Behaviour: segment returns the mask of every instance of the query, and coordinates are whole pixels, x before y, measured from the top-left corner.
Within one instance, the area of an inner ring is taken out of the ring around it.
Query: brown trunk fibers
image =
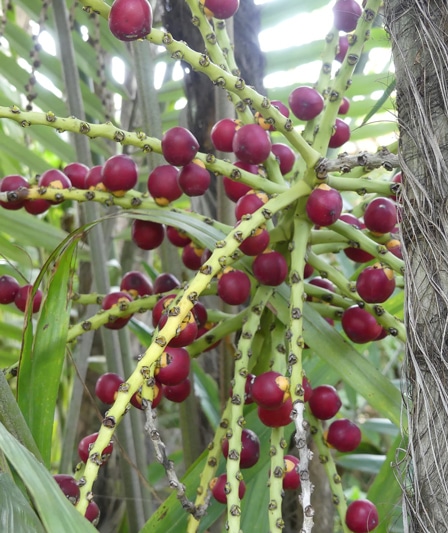
[[[401,196],[401,225],[406,271],[406,321],[408,340],[406,351],[404,399],[408,417],[408,436],[407,455],[403,472],[405,531],[439,533],[448,531],[448,262],[448,225],[447,208],[448,186],[448,118],[447,114],[448,92],[448,5],[443,0],[386,0],[386,23],[391,36],[397,83],[397,106],[400,131],[400,158],[404,179],[403,192]]]

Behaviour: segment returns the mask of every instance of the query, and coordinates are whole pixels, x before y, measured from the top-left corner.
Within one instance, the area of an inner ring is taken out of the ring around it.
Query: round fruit
[[[241,220],[244,215],[253,213],[263,206],[268,200],[268,196],[264,193],[257,192],[253,190],[251,190],[248,192],[237,201],[235,208],[235,215],[237,220]]]
[[[347,97],[343,97],[343,98],[338,111],[338,114],[342,115],[346,115],[347,114],[350,107],[350,102],[348,98]]]
[[[38,180],[38,185],[41,187],[48,187],[61,189],[65,189],[70,188],[72,184],[68,176],[61,171],[57,169],[51,169],[46,171],[41,174]]]
[[[154,281],[154,293],[157,294],[164,293],[180,287],[180,282],[173,274],[169,273],[160,273]]]
[[[157,327],[159,323],[163,313],[166,313],[166,311],[176,296],[175,294],[170,294],[161,298],[155,305],[152,310],[152,319],[153,327]]]
[[[112,192],[119,191],[127,191],[133,189],[137,183],[138,179],[138,169],[136,164],[128,155],[122,154],[111,156],[105,163],[102,168],[102,182],[107,189]]]
[[[256,165],[264,162],[268,157],[271,150],[271,141],[268,133],[261,127],[257,124],[247,124],[237,130],[233,139],[232,148],[237,158],[247,163]]]
[[[198,327],[205,327],[208,319],[207,310],[204,304],[203,304],[199,301],[194,304],[194,305],[192,309],[192,312],[195,318]]]
[[[335,388],[330,385],[321,385],[313,389],[311,396],[308,401],[309,406],[312,413],[315,417],[321,420],[328,420],[334,417],[337,413],[342,405],[341,400]]]
[[[67,498],[72,504],[76,505],[79,500],[80,496],[80,490],[78,484],[76,480],[73,476],[64,474],[57,474],[52,476],[53,478],[59,486],[62,491]]]
[[[73,162],[64,167],[63,171],[70,180],[73,187],[80,189],[85,189],[86,179],[87,174],[89,170],[89,167],[81,163]]]
[[[19,175],[10,175],[3,178],[0,183],[0,192],[7,192],[16,191],[21,188],[29,189],[29,184],[25,178]],[[0,201],[0,205],[4,208],[8,210],[17,210],[24,206],[25,200],[17,199],[18,200],[10,201]]]
[[[119,375],[115,373],[109,372],[101,375],[98,379],[95,386],[95,393],[98,398],[105,404],[109,405],[113,404],[116,398],[118,390],[121,384],[126,381]]]
[[[356,27],[358,20],[361,16],[362,10],[361,6],[353,0],[337,0],[337,1],[333,8],[334,18],[334,24],[337,29],[341,31],[348,32],[353,31]]]
[[[117,310],[122,311],[126,310],[129,302],[132,301],[132,298],[127,292],[119,291],[110,293],[104,297],[102,304],[102,309],[107,310]],[[122,317],[114,317],[113,314],[109,316],[109,321],[103,326],[109,329],[114,329],[112,330],[120,329],[126,325],[132,317],[132,313],[128,316]]]
[[[132,224],[131,233],[131,237],[134,243],[140,248],[144,250],[151,250],[157,248],[162,242],[164,238],[165,232],[163,224],[161,224],[147,220],[135,219]]]
[[[282,406],[289,397],[289,379],[277,372],[273,371],[268,371],[257,376],[252,384],[251,393],[253,400],[261,407],[265,409],[277,409]]]
[[[338,148],[345,144],[350,138],[350,127],[342,119],[336,118],[334,127],[334,131],[329,141],[329,148]]]
[[[265,251],[269,244],[270,240],[270,234],[266,229],[262,228],[257,228],[252,235],[243,240],[243,241],[239,247],[242,252],[246,255],[251,256],[255,256],[261,254]]]
[[[278,100],[271,100],[271,106],[277,109],[284,117],[288,118],[290,114],[289,108],[282,102]],[[271,131],[276,131],[276,127],[269,121],[265,120],[261,114],[257,112],[255,116],[256,116],[258,124],[266,130]]]
[[[250,294],[251,285],[249,277],[243,272],[235,269],[231,269],[225,272],[219,277],[217,287],[217,294],[224,302],[230,305],[240,305],[247,301]]]
[[[184,401],[189,395],[191,391],[191,383],[188,378],[180,383],[176,385],[170,386],[163,386],[163,394],[168,400],[176,403],[180,403]]]
[[[165,206],[181,197],[182,191],[178,182],[178,176],[179,172],[177,168],[171,165],[158,165],[149,175],[147,183],[148,190],[156,203],[161,206]]]
[[[163,155],[168,163],[177,166],[182,166],[186,165],[192,161],[196,155],[199,149],[199,144],[197,140],[191,132],[185,128],[177,126],[170,129],[163,135],[161,143],[162,151]]]
[[[299,460],[297,457],[290,455],[284,455],[285,471],[283,479],[282,484],[284,490],[297,490],[300,486],[299,464]]]
[[[313,390],[309,381],[307,377],[303,375],[302,382],[302,386],[304,390],[304,403],[308,402],[311,397]]]
[[[190,236],[188,237],[187,233],[182,230],[176,228],[172,226],[168,226],[166,229],[166,234],[169,241],[175,246],[182,248],[191,242]]]
[[[105,187],[102,182],[102,165],[96,165],[89,170],[86,175],[85,180],[85,189],[94,190],[104,191]]]
[[[163,397],[163,388],[161,384],[156,381],[152,388],[153,399],[151,401],[151,408],[155,409],[159,404]],[[141,393],[141,389],[132,396],[130,401],[131,405],[138,409],[143,410],[143,402]]]
[[[108,22],[111,33],[118,39],[124,41],[132,41],[143,38],[152,31],[152,9],[148,0],[115,0],[110,10]]]
[[[78,447],[78,454],[81,460],[86,463],[89,458],[90,451],[98,437],[98,433],[94,433],[85,437],[79,442]],[[104,448],[99,458],[94,460],[96,461],[100,460],[101,464],[106,463],[112,453],[113,449],[113,443],[111,440],[108,445]]]
[[[302,86],[294,89],[290,94],[288,100],[289,105],[293,113],[298,119],[306,121],[316,118],[321,112],[324,106],[324,100],[321,94],[314,88],[306,86]]]
[[[395,203],[390,198],[382,197],[377,197],[368,204],[364,213],[364,221],[367,228],[374,233],[383,234],[392,231],[397,223],[397,212]]]
[[[15,296],[14,302],[18,309],[25,312],[28,299],[29,299],[33,287],[31,284],[20,287]],[[34,296],[32,307],[32,312],[37,313],[40,308],[43,296],[42,290],[38,289]]]
[[[120,290],[123,291],[129,292],[133,298],[147,296],[152,295],[154,291],[151,281],[146,275],[140,272],[136,271],[130,271],[125,274],[122,279],[120,285]]]
[[[365,310],[355,305],[343,311],[341,321],[342,327],[348,338],[356,343],[366,343],[375,340],[382,332],[382,328],[373,316]]]
[[[289,398],[277,409],[266,409],[262,407],[258,406],[257,413],[259,418],[262,423],[268,427],[281,427],[289,425],[292,421],[291,414],[293,407],[291,398]]]
[[[251,187],[239,181],[235,181],[227,176],[223,176],[223,184],[226,195],[233,201],[236,202],[243,196],[251,190]],[[234,162],[234,166],[251,173],[257,175],[258,173],[258,166],[245,163],[241,161]]]
[[[288,174],[292,169],[294,165],[296,159],[295,154],[291,148],[287,145],[282,143],[276,143],[272,145],[272,152],[278,160],[281,174],[284,175]]]
[[[384,302],[393,294],[395,287],[395,279],[393,270],[376,262],[375,265],[366,267],[358,276],[356,283],[357,292],[366,303],[380,303]]]
[[[394,255],[400,259],[403,259],[403,257],[401,249],[401,244],[399,240],[395,239],[392,239],[386,243],[386,247],[390,253],[391,252]]]
[[[227,481],[227,474],[222,474],[218,477],[216,477],[211,480],[209,486],[211,490],[213,497],[219,502],[223,504],[227,504],[227,495],[230,490],[230,485]],[[238,491],[239,498],[242,499],[245,493],[246,487],[243,481],[240,481]]]
[[[191,197],[202,196],[208,190],[211,179],[209,172],[201,161],[197,160],[185,165],[179,172],[178,179],[179,186],[186,195]]]
[[[218,121],[212,128],[210,134],[211,140],[216,150],[224,152],[232,152],[233,150],[232,146],[233,138],[236,132],[237,122],[233,119],[227,118]]]
[[[187,379],[190,369],[190,357],[187,351],[183,348],[179,348],[167,347],[161,356],[155,371],[155,376],[161,384],[170,386],[177,385]]]
[[[361,431],[357,425],[348,419],[339,419],[332,422],[329,427],[326,438],[328,444],[340,452],[350,452],[355,450],[359,445],[361,441]]]
[[[20,284],[18,283],[16,279],[11,276],[7,275],[0,276],[0,304],[8,304],[13,303],[18,292],[20,288]]]
[[[347,527],[354,533],[368,533],[374,530],[379,525],[379,519],[378,512],[375,505],[369,500],[361,499],[352,502],[347,508],[345,520]]]
[[[24,209],[29,213],[33,215],[37,215],[41,214],[45,212],[50,208],[52,204],[48,201],[43,199],[37,199],[35,200],[26,200],[23,205]]]
[[[232,17],[237,11],[239,7],[239,0],[201,0],[201,2],[204,6],[212,14],[210,15],[219,19],[226,19]]]
[[[241,437],[241,450],[239,467],[243,469],[251,467],[257,463],[260,456],[260,442],[258,436],[254,431],[247,429],[243,429]],[[226,438],[221,441],[222,452],[225,458],[227,458],[229,453],[229,440]]]
[[[325,184],[322,184],[313,190],[308,198],[306,206],[306,213],[311,221],[318,226],[328,226],[336,222],[341,214],[343,206],[343,203],[341,195],[337,190],[332,188]]]
[[[177,328],[175,336],[168,342],[168,346],[177,348],[187,346],[193,342],[196,339],[198,331],[198,326],[196,322],[195,318],[192,312],[189,312],[182,321],[178,328]],[[164,313],[161,317],[158,325],[160,330],[164,327],[168,319],[168,315]]]
[[[99,522],[100,518],[100,510],[98,506],[94,501],[90,501],[88,505],[84,517],[89,521],[95,526],[97,526]]]
[[[196,271],[202,266],[202,260],[201,262],[202,255],[204,251],[202,248],[199,248],[192,242],[183,247],[181,259],[185,267],[191,270]]]
[[[288,268],[286,260],[278,251],[267,251],[256,257],[252,265],[253,274],[259,283],[270,286],[277,286],[284,282],[288,273]]]

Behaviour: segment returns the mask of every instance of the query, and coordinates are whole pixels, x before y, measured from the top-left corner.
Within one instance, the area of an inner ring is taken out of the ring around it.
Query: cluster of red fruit
[[[14,303],[20,311],[24,312],[33,287],[31,284],[20,285],[14,277],[7,275],[0,276],[0,304],[9,304]],[[34,295],[32,306],[32,312],[37,313],[40,308],[43,295],[39,288]]]

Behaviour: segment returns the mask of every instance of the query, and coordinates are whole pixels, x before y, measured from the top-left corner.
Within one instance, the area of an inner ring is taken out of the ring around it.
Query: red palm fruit
[[[63,171],[70,180],[73,187],[80,189],[85,189],[86,176],[89,170],[89,166],[77,162],[73,162],[64,167]]]
[[[251,286],[249,277],[244,272],[230,268],[225,269],[223,274],[219,277],[217,287],[217,294],[224,302],[230,305],[240,305],[247,301],[250,294]]]
[[[108,22],[111,33],[118,39],[122,41],[132,41],[143,38],[152,31],[152,9],[148,0],[115,0],[110,10]]]
[[[230,490],[230,485],[227,481],[227,474],[221,474],[220,476],[212,479],[209,484],[213,497],[219,502],[223,504],[227,504],[227,495]],[[239,483],[238,494],[241,500],[244,496],[246,488],[244,481],[241,480]]]
[[[165,232],[163,224],[161,224],[147,220],[135,219],[132,224],[131,233],[131,237],[134,243],[140,248],[144,250],[152,250],[160,246],[164,238]]]
[[[84,517],[95,526],[97,526],[99,522],[100,518],[100,510],[98,506],[94,501],[90,501],[88,505]]]
[[[71,188],[72,184],[68,176],[61,171],[57,169],[51,169],[46,171],[41,174],[38,180],[38,185],[41,187],[48,187],[62,189]]]
[[[375,340],[382,332],[382,328],[373,316],[365,310],[355,305],[343,311],[341,321],[342,327],[348,338],[356,343],[363,344]]]
[[[8,304],[13,303],[18,292],[20,288],[20,285],[14,277],[8,275],[4,275],[0,277],[0,304]]]
[[[343,203],[341,195],[338,190],[332,188],[325,184],[322,184],[313,190],[308,198],[306,206],[306,212],[310,220],[315,224],[323,227],[328,226],[336,222],[341,214],[343,206]]]
[[[153,392],[153,398],[151,402],[151,408],[155,409],[160,403],[163,397],[163,388],[161,384],[156,381],[156,382],[152,388]],[[143,407],[141,391],[139,390],[132,396],[130,401],[131,405],[138,409],[143,410]]]
[[[51,202],[43,199],[37,199],[33,200],[26,200],[23,204],[24,209],[29,213],[33,215],[38,215],[43,213],[47,211],[51,206]]]
[[[210,258],[212,254],[212,253],[209,249],[205,249],[202,251],[201,258],[201,266],[205,264]]]
[[[211,179],[209,171],[206,169],[204,164],[199,160],[195,160],[187,164],[180,170],[178,177],[178,182],[180,187],[185,194],[190,197],[202,196],[209,188]]]
[[[185,231],[179,229],[172,226],[167,226],[166,230],[166,234],[168,239],[174,246],[182,248],[191,242],[190,238]]]
[[[278,372],[272,371],[268,371],[257,376],[254,381],[251,388],[251,394],[254,401],[261,407],[265,409],[277,409],[283,405],[290,396],[289,391],[289,379]]]
[[[348,37],[345,35],[341,35],[339,38],[338,45],[338,49],[335,58],[338,62],[342,63],[345,57],[349,47]]]
[[[306,279],[313,275],[314,271],[314,267],[313,267],[307,263],[306,262],[304,269],[304,279]]]
[[[196,339],[198,331],[198,326],[196,322],[195,318],[192,312],[188,312],[186,316],[182,321],[178,328],[175,336],[168,342],[168,346],[177,348],[187,346],[193,342]],[[164,327],[168,319],[168,314],[162,314],[158,325],[160,330]]]
[[[160,357],[154,374],[158,381],[163,385],[167,385],[171,386],[176,385],[184,381],[188,377],[190,369],[190,357],[187,351],[183,348],[179,348],[167,347]]]
[[[276,143],[272,145],[272,152],[278,160],[281,174],[284,175],[288,174],[292,169],[294,165],[296,159],[295,154],[291,148],[287,145],[282,143]]]
[[[260,420],[265,426],[270,427],[281,427],[289,425],[292,421],[291,416],[292,409],[293,407],[291,398],[289,398],[277,409],[266,409],[262,407],[258,406],[257,413]]]
[[[343,250],[346,256],[350,259],[354,261],[359,263],[363,263],[371,261],[375,257],[360,248],[351,246]],[[365,225],[353,215],[348,213],[345,213],[340,216],[340,220],[352,225],[359,229],[364,229]]]
[[[270,286],[277,286],[284,282],[288,273],[288,268],[286,260],[278,251],[266,251],[256,257],[252,265],[253,274],[259,283]]]
[[[152,319],[153,327],[157,327],[160,321],[162,314],[167,310],[169,306],[175,298],[177,296],[174,294],[170,294],[161,298],[155,305],[152,310]]]
[[[189,379],[187,379],[182,382],[176,385],[170,386],[163,386],[163,395],[170,401],[177,403],[182,403],[189,395],[191,391],[191,383]]]
[[[224,175],[223,180],[223,184],[226,195],[233,201],[236,202],[243,196],[251,190],[250,186],[238,181],[234,181],[234,180]],[[258,173],[258,166],[246,163],[242,161],[238,161],[234,163],[234,166],[251,173],[257,175]]]
[[[302,382],[302,386],[304,390],[304,403],[308,402],[311,397],[313,390],[309,381],[307,377],[303,375]]]
[[[328,420],[334,417],[337,413],[342,405],[341,400],[335,388],[330,385],[321,385],[313,389],[311,396],[308,401],[308,404],[313,415],[320,420]]]
[[[119,154],[111,157],[106,161],[102,167],[102,182],[107,189],[112,192],[121,191],[127,191],[133,189],[137,183],[138,179],[138,169],[136,163],[127,155],[123,154]]]
[[[211,139],[212,143],[216,150],[224,152],[232,152],[233,150],[232,146],[233,138],[235,134],[237,126],[237,121],[233,119],[227,118],[218,121],[212,128],[210,134]]]
[[[238,159],[247,163],[256,165],[264,162],[269,156],[271,149],[271,141],[268,133],[261,127],[257,124],[247,124],[238,129],[235,134],[232,145],[233,151]]]
[[[341,118],[336,118],[334,127],[334,131],[329,141],[329,148],[338,148],[344,145],[350,138],[350,128]]]
[[[109,373],[102,374],[98,379],[95,386],[95,395],[105,404],[109,405],[113,404],[116,398],[120,385],[126,381],[117,373],[107,372]]]
[[[126,310],[130,301],[132,301],[132,298],[127,292],[119,291],[110,293],[104,297],[101,308],[105,310],[109,310],[112,312],[109,316],[109,321],[103,326],[109,329],[114,329],[112,330],[120,329],[126,325],[132,317],[132,313],[128,316],[122,317],[114,317],[113,313],[114,309],[118,311],[122,311]]]
[[[179,170],[175,167],[171,165],[158,165],[149,175],[147,183],[148,190],[156,203],[161,206],[165,206],[174,201],[182,196],[182,190],[179,185],[178,178]]]
[[[102,181],[102,165],[96,165],[91,168],[87,173],[85,179],[85,189],[94,190],[105,191],[105,187]]]
[[[290,455],[284,455],[285,468],[285,472],[283,477],[282,486],[284,490],[297,490],[300,486],[299,464],[299,460],[297,457]]]
[[[150,281],[149,277],[142,273],[137,271],[130,271],[125,274],[122,279],[120,285],[120,290],[122,291],[129,292],[133,298],[146,296],[152,295],[154,292],[151,280]]]
[[[370,303],[381,303],[387,300],[393,293],[395,289],[395,279],[393,270],[376,262],[373,266],[368,266],[359,274],[356,282],[356,286],[358,293],[365,302]]]
[[[237,202],[235,208],[235,215],[237,220],[240,220],[244,215],[253,213],[261,207],[268,201],[268,196],[262,192],[258,192],[251,190],[240,198]]]
[[[257,228],[252,235],[243,240],[243,241],[239,247],[242,252],[246,255],[251,256],[255,256],[261,254],[265,251],[269,244],[270,240],[270,235],[268,231],[264,228]]]
[[[252,386],[254,382],[256,376],[253,374],[247,374],[246,378],[245,389],[244,403],[247,405],[252,404],[254,401],[252,395]]]
[[[19,175],[8,175],[3,178],[0,183],[0,192],[7,192],[16,191],[21,188],[29,189],[29,184],[25,178]],[[17,195],[17,198],[12,201],[0,201],[0,205],[4,208],[8,210],[17,210],[24,206],[25,200],[21,200],[19,195]]]
[[[271,106],[275,107],[284,117],[288,118],[290,114],[289,108],[282,102],[278,100],[271,100]],[[256,112],[256,116],[258,124],[266,130],[271,131],[276,131],[276,127],[268,121],[263,118],[262,114]]]
[[[289,107],[290,107],[293,113],[298,119],[306,121],[316,118],[321,112],[324,106],[324,100],[321,94],[314,88],[306,86],[302,86],[294,89],[290,94],[288,98]]]
[[[347,97],[343,97],[338,112],[339,115],[345,115],[347,114],[350,107],[350,102],[348,98]]]
[[[400,259],[403,259],[403,257],[401,249],[401,244],[399,240],[395,239],[392,239],[386,243],[386,247],[390,253],[391,252],[394,255]]]
[[[362,12],[362,7],[353,0],[337,0],[337,1],[333,8],[334,20],[334,24],[337,29],[348,33],[355,29]]]
[[[192,312],[195,318],[198,327],[202,327],[206,325],[208,317],[207,314],[207,310],[205,306],[199,301],[194,304],[194,305],[192,309]]]
[[[33,287],[30,283],[19,288],[14,298],[14,302],[17,308],[23,312],[26,310],[26,305],[31,293]],[[42,290],[38,289],[34,296],[32,307],[32,312],[37,313],[40,309],[42,301],[43,295]]]
[[[397,223],[397,212],[395,202],[389,198],[383,197],[377,197],[368,204],[364,213],[364,222],[367,228],[374,233],[378,234],[382,234],[390,232],[394,229]]]
[[[199,144],[197,140],[191,132],[185,128],[179,126],[175,126],[167,131],[163,136],[161,141],[162,153],[167,162],[176,166],[182,166],[186,165],[192,161],[196,155],[199,149]]]
[[[362,436],[361,431],[357,425],[348,419],[339,419],[332,422],[329,427],[326,437],[326,442],[331,446],[340,452],[350,452],[355,450],[360,444]]]
[[[210,15],[219,19],[227,19],[233,16],[237,11],[239,7],[239,0],[200,0],[204,7],[209,11]]]
[[[345,522],[348,528],[354,533],[368,533],[374,530],[379,525],[379,518],[376,506],[368,500],[362,499],[354,501],[348,505],[345,518]]]
[[[260,441],[256,433],[249,429],[243,429],[241,437],[241,450],[239,467],[243,469],[249,468],[253,466],[257,463],[260,456]],[[225,458],[227,458],[229,453],[229,440],[225,437],[221,443],[222,452]]]
[[[80,498],[80,491],[78,483],[74,477],[70,475],[62,474],[53,475],[53,478],[59,486],[62,491],[69,501],[74,505],[76,505]]]
[[[196,272],[203,264],[201,260],[204,249],[197,247],[193,242],[186,245],[183,249],[181,258],[183,263],[185,267]]]
[[[154,293],[157,294],[164,293],[180,287],[181,283],[173,274],[169,273],[160,273],[156,278],[153,285],[154,289]]]
[[[97,439],[99,433],[94,433],[85,437],[79,442],[78,447],[78,454],[82,462],[86,463],[89,458],[90,451]],[[100,457],[96,460],[100,461],[102,465],[107,461],[112,453],[113,449],[113,443],[111,440],[109,443],[103,450]]]

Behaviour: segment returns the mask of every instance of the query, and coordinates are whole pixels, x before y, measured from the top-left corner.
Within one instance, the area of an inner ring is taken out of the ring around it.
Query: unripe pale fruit
[[[290,94],[288,100],[289,105],[293,113],[298,119],[306,121],[316,118],[321,112],[324,106],[324,100],[321,94],[314,88],[306,86],[301,86],[293,90]]]
[[[337,190],[332,188],[325,184],[321,184],[311,192],[306,205],[306,212],[310,220],[315,224],[323,227],[328,226],[336,222],[341,214],[343,206],[343,203],[341,195]]]
[[[256,165],[264,162],[269,156],[271,149],[271,143],[269,135],[262,127],[257,124],[247,124],[238,129],[235,134],[232,144],[233,150],[237,158],[247,163]]]
[[[111,157],[105,162],[102,168],[102,182],[107,189],[112,192],[119,191],[127,191],[134,188],[138,180],[138,169],[136,163],[128,156],[124,154],[119,154]]]
[[[111,33],[118,39],[124,41],[132,41],[143,38],[152,31],[152,11],[150,3],[146,0],[115,0],[111,8],[108,22]]]
[[[349,504],[346,513],[345,521],[348,528],[354,533],[368,533],[374,530],[379,525],[379,519],[378,512],[375,505],[368,500],[356,500]]]
[[[167,162],[176,166],[182,166],[186,165],[192,161],[196,155],[199,149],[199,144],[197,140],[191,132],[185,128],[179,126],[175,126],[167,131],[163,136],[161,141],[162,153]]]

